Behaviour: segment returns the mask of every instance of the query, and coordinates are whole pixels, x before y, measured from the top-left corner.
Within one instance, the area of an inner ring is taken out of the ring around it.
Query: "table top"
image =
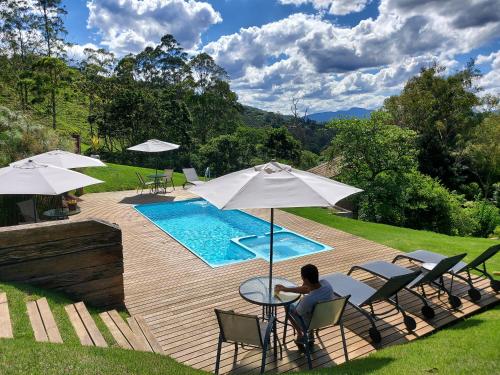
[[[78,207],[74,210],[70,210],[66,208],[62,209],[61,208],[55,209],[51,209],[43,212],[43,215],[50,218],[54,218],[65,217],[73,215],[80,213],[80,208]]]
[[[296,287],[297,285],[287,279],[279,277],[273,277],[272,282],[272,291],[270,296],[269,293],[269,276],[264,276],[262,277],[254,277],[243,282],[240,286],[239,292],[243,299],[244,299],[251,303],[259,305],[276,306],[284,306],[292,303],[299,299],[301,295],[297,295],[296,299],[281,301],[274,293],[274,285],[280,284],[289,287]]]
[[[149,178],[164,178],[168,176],[165,174],[152,174],[147,176]]]

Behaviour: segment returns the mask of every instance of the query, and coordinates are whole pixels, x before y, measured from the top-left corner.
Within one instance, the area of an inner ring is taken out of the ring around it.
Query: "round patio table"
[[[160,182],[162,178],[166,178],[168,176],[165,174],[150,174],[152,175],[148,175],[147,177],[154,180],[154,185],[155,193],[158,193],[159,191]]]
[[[274,316],[273,334],[274,340],[274,352],[276,357],[279,343],[280,353],[282,357],[282,348],[278,338],[277,332],[276,319],[278,307],[285,307],[285,320],[283,323],[286,327],[288,323],[288,307],[299,299],[301,295],[297,294],[296,298],[289,298],[282,300],[277,296],[275,295],[274,290],[275,285],[280,284],[286,287],[296,287],[297,285],[287,279],[279,277],[272,277],[272,289],[270,294],[269,291],[269,277],[265,276],[260,277],[256,277],[246,280],[240,285],[239,292],[243,299],[253,304],[262,306],[263,312],[263,319],[269,319]]]
[[[65,219],[69,216],[71,216],[77,214],[81,212],[79,207],[78,207],[74,210],[70,210],[66,208],[60,209],[62,208],[55,209],[51,209],[43,212],[43,216],[44,216],[50,219],[56,220],[60,220]]]

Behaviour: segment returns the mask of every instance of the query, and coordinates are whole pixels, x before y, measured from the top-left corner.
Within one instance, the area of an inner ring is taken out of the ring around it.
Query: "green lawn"
[[[85,193],[90,193],[110,191],[132,190],[137,188],[138,184],[138,180],[136,174],[138,172],[145,177],[155,173],[154,169],[107,163],[107,167],[86,168],[83,172],[88,175],[101,180],[105,182],[103,183],[87,187],[84,189]],[[185,182],[184,174],[175,172],[174,175],[174,185],[179,186]]]
[[[462,253],[467,253],[466,261],[471,260],[487,248],[494,245],[500,244],[500,240],[495,240],[482,238],[450,236],[427,231],[422,231],[387,225],[356,220],[338,216],[334,214],[329,210],[321,208],[293,208],[286,211],[338,229],[391,247],[406,252],[412,251],[418,249],[425,249],[441,253],[447,255],[452,255]],[[494,271],[500,271],[500,255],[488,260],[488,269]]]

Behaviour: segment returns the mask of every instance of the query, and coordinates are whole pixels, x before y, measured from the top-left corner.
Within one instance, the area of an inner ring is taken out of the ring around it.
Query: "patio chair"
[[[137,178],[138,176],[139,184],[137,188],[136,187],[136,192],[138,192],[140,188],[142,194],[144,190],[149,188],[151,194],[152,190],[153,192],[154,185],[154,181],[145,181],[142,175],[138,172],[136,172]]]
[[[464,281],[469,285],[468,294],[473,301],[479,301],[481,298],[481,294],[479,290],[474,287],[470,271],[474,270],[478,272],[489,279],[492,289],[497,293],[500,289],[500,281],[493,279],[495,278],[486,271],[486,261],[490,259],[498,253],[500,249],[500,245],[495,245],[488,248],[467,264],[467,263],[460,261],[453,267],[449,269],[447,273]],[[408,259],[412,261],[423,263],[438,263],[447,257],[443,255],[426,250],[417,250],[412,252],[399,255],[394,258],[393,263],[400,259]],[[464,272],[466,276],[461,275]],[[478,268],[482,265],[482,269]]]
[[[186,180],[183,185],[184,190],[186,186],[186,185],[191,184],[189,185],[194,185],[196,186],[205,183],[205,181],[200,180],[194,168],[183,168],[183,172],[185,176]]]
[[[406,314],[399,304],[397,293],[404,288],[421,274],[420,270],[402,275],[391,277],[378,289],[373,288],[365,283],[355,279],[350,276],[339,273],[335,273],[324,276],[323,279],[328,281],[332,287],[334,293],[342,297],[350,296],[348,303],[365,316],[372,325],[368,332],[371,339],[376,343],[381,342],[382,337],[374,321],[384,316],[389,316],[389,313],[396,309],[395,314],[401,313],[403,316],[404,323],[408,331],[412,332],[416,327],[416,321],[411,317]],[[394,308],[380,313],[374,313],[373,303],[384,301],[394,306]],[[369,306],[369,312],[364,308]]]
[[[165,177],[163,179],[163,186],[165,193],[167,193],[167,189],[169,184],[171,184],[173,192],[175,189],[173,178],[173,174],[174,170],[172,169],[164,169],[164,173]]]
[[[215,309],[215,312],[219,326],[220,332],[218,342],[217,353],[215,367],[215,374],[219,374],[220,358],[222,347],[222,343],[230,343],[234,344],[234,359],[236,362],[238,351],[238,344],[245,345],[256,348],[262,348],[262,357],[260,373],[263,374],[265,370],[266,358],[267,350],[270,343],[270,337],[273,327],[275,318],[271,317],[268,321],[261,321],[258,316],[241,314],[236,313],[232,311],[224,311]]]
[[[348,362],[348,354],[342,318],[346,305],[350,296],[346,296],[327,301],[317,302],[313,309],[311,319],[308,325],[306,325],[303,319],[297,315],[300,320],[299,324],[302,326],[306,336],[306,342],[312,342],[314,337],[314,332],[316,332],[316,336],[320,339],[319,332],[321,329],[338,325],[340,329],[341,337],[344,353],[345,361]],[[309,369],[312,369],[310,346],[305,344],[305,348]],[[283,341],[284,343],[286,339],[287,326],[285,323]]]
[[[423,315],[427,318],[433,318],[434,312],[426,303],[427,296],[424,288],[425,284],[438,290],[438,296],[440,296],[441,292],[445,292],[448,296],[448,301],[452,308],[456,309],[462,304],[460,298],[451,293],[453,285],[453,277],[449,289],[445,286],[443,275],[446,273],[465,257],[465,253],[442,259],[430,271],[422,267],[422,273],[405,286],[405,289],[416,296],[420,295],[416,291],[420,287],[424,303],[422,310]],[[375,261],[359,265],[357,265],[351,268],[350,273],[356,269],[360,269],[385,279],[412,274],[414,271],[396,264],[384,261]]]
[[[35,212],[34,202],[33,199],[28,199],[30,200],[27,200],[16,203],[19,209],[24,223],[28,223],[39,222],[40,220],[37,212]]]

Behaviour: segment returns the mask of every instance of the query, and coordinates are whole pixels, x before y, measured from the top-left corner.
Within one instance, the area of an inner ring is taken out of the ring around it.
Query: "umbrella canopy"
[[[322,207],[335,205],[339,200],[351,195],[362,191],[362,190],[321,176],[293,168],[287,165],[275,162],[269,163],[229,174],[212,180],[190,190],[204,198],[220,209],[278,208],[293,207]]]
[[[107,166],[102,161],[89,157],[61,150],[54,150],[23,159],[10,164],[11,166],[24,164],[30,160],[42,164],[49,164],[53,166],[70,169],[76,168],[93,167],[100,167]]]
[[[269,295],[272,296],[273,240],[274,220],[274,208],[297,207],[322,207],[335,205],[338,201],[363,190],[330,179],[307,172],[295,169],[290,166],[273,161],[272,162],[225,175],[195,187],[191,191],[205,199],[220,209],[271,208],[270,241]]]
[[[13,194],[17,195],[21,194],[34,195],[58,195],[78,188],[103,182],[103,181],[90,177],[84,174],[47,164],[40,164],[34,161],[30,160],[21,164],[10,166],[0,169],[0,194]]]
[[[161,141],[156,139],[152,139],[145,142],[128,148],[128,150],[144,152],[152,153],[156,153],[168,151],[177,149],[181,146],[172,143]]]

